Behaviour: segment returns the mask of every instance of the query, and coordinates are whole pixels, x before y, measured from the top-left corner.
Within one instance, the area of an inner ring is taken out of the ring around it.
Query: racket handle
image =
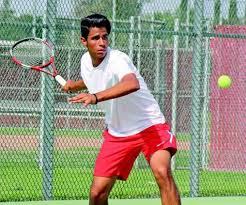
[[[66,80],[62,77],[60,75],[56,75],[55,78],[55,79],[61,86],[65,86],[66,82]]]

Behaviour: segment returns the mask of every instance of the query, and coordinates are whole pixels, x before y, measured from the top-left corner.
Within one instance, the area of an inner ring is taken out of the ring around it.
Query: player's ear
[[[82,44],[86,47],[87,47],[87,40],[83,37],[80,38]]]

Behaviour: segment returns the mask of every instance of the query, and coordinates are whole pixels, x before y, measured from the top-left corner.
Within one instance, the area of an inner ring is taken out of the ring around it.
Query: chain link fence
[[[173,173],[182,196],[246,196],[246,168],[246,108],[246,62],[245,58],[246,44],[245,10],[246,1],[229,0],[225,2],[218,0],[182,0],[178,1],[158,0],[79,0],[75,1],[51,0],[21,0],[17,1],[4,0],[0,2],[0,149],[0,201],[13,201],[59,199],[87,199],[93,171],[94,162],[101,143],[101,133],[104,128],[104,112],[96,106],[83,107],[79,105],[71,105],[67,103],[68,94],[64,94],[52,79],[39,73],[22,69],[13,64],[10,58],[9,49],[19,39],[32,36],[49,39],[56,47],[56,66],[65,79],[79,79],[80,58],[85,51],[80,42],[80,18],[93,12],[99,12],[108,16],[112,24],[112,32],[110,36],[110,46],[126,52],[140,71],[159,104],[168,121],[172,124],[172,130],[177,136],[179,150],[172,162]],[[111,198],[137,198],[158,197],[159,192],[149,167],[140,155],[127,182],[117,182],[111,194]],[[232,85],[230,89],[222,90],[217,87],[217,79],[222,73],[232,76]]]

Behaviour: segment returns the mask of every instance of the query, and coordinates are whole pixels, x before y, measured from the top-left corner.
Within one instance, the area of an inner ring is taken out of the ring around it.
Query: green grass
[[[177,133],[176,135],[177,141],[182,142],[186,141],[190,141],[191,139],[191,134],[189,133]]]
[[[0,201],[14,201],[37,200],[42,200],[42,171],[39,166],[39,152],[37,148],[32,150],[4,151],[0,151]],[[54,165],[53,174],[53,193],[54,199],[87,199],[92,176],[94,161],[98,152],[98,148],[94,147],[80,147],[78,148],[67,149],[57,148],[54,150],[53,161]],[[245,195],[245,191],[246,177],[245,173],[235,172],[222,172],[205,170],[200,172],[199,183],[199,192],[200,196],[222,196]],[[146,168],[146,162],[142,164],[142,160],[138,160],[141,168],[134,168],[127,182],[117,181],[117,182],[111,194],[111,198],[137,198],[158,197],[159,191],[151,172],[149,168]],[[174,172],[174,176],[182,196],[189,196],[190,184],[189,160],[190,154],[189,150],[179,150],[176,156],[176,169]],[[83,137],[96,138],[101,136],[101,131],[86,131],[66,129],[55,129],[55,137]],[[0,127],[2,136],[16,136],[20,135],[31,136],[38,136],[40,130],[31,128],[6,128]],[[178,133],[177,136],[178,141],[186,141],[190,140],[190,134]]]
[[[189,197],[181,198],[182,204],[183,205],[208,205],[206,204],[213,205],[232,205],[230,204],[237,205],[245,205],[246,203],[246,197],[241,196],[241,197],[238,196],[234,197],[230,197],[226,196],[228,197]],[[4,202],[0,203],[2,205],[88,205],[88,200],[50,200],[46,201],[35,201],[25,202],[27,201],[21,202],[8,202],[4,203]],[[162,202],[160,202],[160,198],[148,198],[146,199],[109,199],[109,204],[112,205],[151,205],[158,205]]]
[[[80,136],[94,138],[101,137],[102,133],[102,130],[90,130],[72,129],[55,129],[54,134],[55,136],[62,137],[82,137]],[[0,131],[3,137],[4,136],[38,136],[39,134],[39,129],[37,128],[33,128],[13,127],[0,127]],[[188,141],[191,139],[191,135],[188,133],[177,133],[177,135],[176,136],[178,141]]]
[[[101,136],[102,132],[101,130],[87,130],[89,131],[78,129],[55,129],[54,134],[55,136],[62,137],[81,137],[81,136],[85,137],[96,138]],[[14,127],[0,127],[0,131],[2,136],[38,136],[39,134],[39,129],[37,128],[32,128]]]
[[[1,184],[0,201],[7,201],[16,200],[20,201],[25,200],[42,200],[42,171],[37,167],[9,166],[0,170],[1,175],[0,180]],[[87,199],[92,176],[92,169],[82,167],[79,169],[66,167],[64,168],[59,167],[54,169],[53,191],[54,199]],[[244,175],[245,174],[202,171],[200,179],[201,183],[200,188],[200,195],[205,196],[236,195],[243,195],[245,190],[246,179]],[[158,189],[149,169],[134,169],[127,182],[118,181],[115,186],[111,194],[111,198],[135,198],[158,197]],[[174,175],[182,196],[189,196],[189,171],[181,170],[176,170]]]
[[[42,171],[38,165],[38,159],[39,153],[34,151],[0,151],[0,201],[9,201],[42,200]],[[92,178],[93,165],[98,150],[90,148],[76,148],[78,149],[55,150],[54,154],[53,187],[53,191],[54,199],[86,199],[88,196],[89,189]],[[206,170],[200,172],[200,184],[199,188],[201,196],[220,196],[245,195],[246,174],[237,172],[219,172]],[[118,180],[111,194],[111,198],[135,198],[158,197],[158,188],[149,168],[144,168],[140,169],[135,167],[126,183]],[[174,171],[174,176],[182,196],[189,196],[189,179],[190,174],[189,170],[178,169]],[[184,157],[176,161],[177,165],[181,165],[188,164],[187,151],[179,155]]]

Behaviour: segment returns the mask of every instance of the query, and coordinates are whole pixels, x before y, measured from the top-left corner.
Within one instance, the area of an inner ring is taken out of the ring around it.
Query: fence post
[[[137,46],[138,50],[137,48],[137,68],[139,71],[140,73],[141,69],[141,18],[139,15],[137,18],[138,25],[137,26],[138,32],[137,36],[138,35]]]
[[[116,0],[112,0],[112,46],[114,49],[115,45],[115,39],[116,41],[115,36],[115,29],[116,25],[115,27],[116,21]]]
[[[134,16],[131,16],[129,21],[130,23],[130,28],[131,30],[129,36],[129,55],[130,59],[133,59],[133,55],[134,43],[134,30],[133,32],[134,26]]]
[[[41,139],[42,161],[42,186],[43,196],[44,200],[50,200],[53,198],[52,193],[53,168],[53,158],[54,138],[53,133],[54,135],[54,78],[42,73],[42,78],[41,101],[41,119],[40,130]],[[55,19],[57,0],[48,0],[47,3],[47,8],[45,17],[44,21],[45,25],[45,32],[43,37],[47,38],[50,42],[54,43],[55,35],[54,29],[55,27]]]
[[[204,78],[203,97],[204,97],[203,104],[203,109],[202,128],[202,138],[201,155],[202,159],[201,160],[202,164],[202,168],[205,169],[207,168],[208,158],[208,141],[209,135],[208,137],[209,131],[208,125],[209,117],[209,82],[210,76],[209,78],[210,72],[210,55],[209,51],[210,41],[209,37],[206,37],[205,44],[205,51],[204,74]],[[206,25],[207,31],[208,33],[210,30],[210,22],[208,21],[206,21]]]
[[[72,58],[73,54],[72,53],[73,49],[72,49],[75,45],[75,37],[76,39],[75,32],[75,21],[73,18],[72,22],[71,37],[71,45],[73,46],[69,46],[68,50],[67,67],[68,68],[67,71],[67,79],[71,79],[71,75],[72,63],[73,59]],[[70,128],[70,113],[72,113],[68,110],[67,109],[66,116],[66,120],[65,118],[66,123],[66,127]]]
[[[176,134],[176,129],[177,103],[177,93],[178,75],[178,59],[179,41],[179,36],[175,34],[174,39],[173,58],[173,63],[172,82],[172,119],[171,126],[172,124],[172,132],[175,136]],[[175,19],[174,27],[174,31],[177,32],[179,29],[179,19]],[[172,170],[176,169],[175,168],[175,156],[172,158],[171,165]]]
[[[194,12],[195,10],[194,29],[193,47],[192,66],[192,114],[191,123],[192,121],[191,130],[191,146],[190,169],[190,197],[197,197],[199,194],[199,178],[200,156],[200,142],[201,136],[200,138],[201,130],[201,111],[202,107],[201,100],[201,90],[203,81],[202,76],[203,72],[202,71],[203,44],[202,40],[203,40],[203,0],[195,0],[194,5],[195,5]]]
[[[35,0],[32,2],[32,16],[33,18],[32,25],[33,23],[32,32],[33,37],[36,37],[36,30],[37,18],[36,14],[37,10],[37,1]]]
[[[156,94],[156,99],[161,108],[163,107],[163,103],[164,97],[163,92],[164,76],[163,72],[164,72],[162,68],[161,67],[161,49],[163,49],[162,40],[158,39],[157,38],[155,45],[155,63],[156,61],[155,68],[155,79],[154,83],[155,87],[154,86],[154,91],[157,95]]]
[[[151,32],[150,37],[150,48],[153,48],[154,44],[154,34],[153,34],[155,30],[154,29],[154,16],[151,16],[151,23],[150,28]]]

